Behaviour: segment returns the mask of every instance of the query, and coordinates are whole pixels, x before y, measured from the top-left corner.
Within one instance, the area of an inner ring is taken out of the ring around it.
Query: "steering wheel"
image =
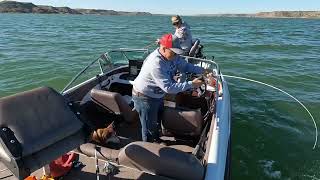
[[[189,81],[194,79],[197,78],[205,82],[205,77],[202,75],[198,75],[191,73],[180,73],[179,80],[179,82]],[[204,97],[207,90],[207,84],[205,83],[203,84],[199,87],[194,90],[197,92],[197,96],[200,97]],[[193,92],[192,90],[191,93]]]

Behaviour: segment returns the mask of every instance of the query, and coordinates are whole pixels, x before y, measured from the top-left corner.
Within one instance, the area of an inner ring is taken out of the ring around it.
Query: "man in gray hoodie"
[[[172,24],[175,28],[175,33],[174,35],[178,37],[180,41],[181,48],[184,50],[184,54],[187,55],[188,55],[192,46],[192,36],[191,32],[190,27],[184,20],[183,22],[182,18],[178,15],[174,16],[173,15],[171,19],[172,23]]]
[[[176,94],[192,88],[199,88],[204,82],[199,79],[195,79],[192,81],[180,82],[176,82],[173,78],[178,69],[181,72],[188,72],[200,74],[204,73],[204,68],[188,63],[178,55],[185,53],[181,48],[179,40],[175,35],[167,34],[160,39],[160,46],[146,58],[139,74],[133,83],[133,97],[134,107],[137,111],[139,115],[142,129],[142,140],[152,142],[159,139],[158,118],[159,111],[163,108],[163,98],[166,93],[171,94]]]

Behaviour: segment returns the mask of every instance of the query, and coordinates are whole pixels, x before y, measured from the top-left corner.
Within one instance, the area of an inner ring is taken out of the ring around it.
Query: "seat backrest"
[[[174,148],[154,143],[145,142],[141,142],[137,141],[129,144],[122,149],[119,154],[118,158],[119,164],[158,175],[176,179],[190,180],[194,180],[203,179],[204,172],[204,168],[200,161],[196,157],[191,154],[184,152]]]
[[[163,134],[167,135],[186,136],[190,136],[195,137],[200,135],[202,130],[203,122],[203,118],[201,114],[200,110],[186,110],[178,109],[170,107],[165,107],[162,116],[162,128]]]
[[[1,155],[1,159],[16,176],[20,179],[24,176],[23,169],[34,170],[40,168],[47,163],[53,160],[58,156],[75,148],[85,141],[75,134],[82,132],[82,128],[83,124],[71,110],[63,96],[51,88],[43,87],[0,99],[0,126],[3,132],[1,134],[1,144],[0,151],[6,153]],[[12,152],[15,151],[16,147],[10,147],[7,141],[10,141],[5,134],[9,130],[12,132],[22,150],[18,156],[21,156],[12,158]],[[56,146],[66,139],[69,141],[68,146]],[[19,168],[10,169],[16,165],[11,163],[15,163]],[[16,161],[23,160],[23,165]],[[11,158],[11,162],[7,162],[9,156]],[[29,157],[34,157],[34,159],[28,160]],[[75,136],[77,138],[69,138]]]
[[[129,60],[129,75],[132,76],[136,77],[140,73],[144,60]]]
[[[191,109],[195,110],[196,109],[200,109],[202,113],[202,115],[205,115],[207,112],[209,107],[208,106],[207,99],[206,101],[205,97],[200,97],[194,96],[189,93],[187,93],[181,92],[177,94],[175,98],[176,106],[176,107],[183,108]]]
[[[125,121],[128,122],[134,122],[137,120],[137,116],[138,116],[136,111],[132,111],[132,109],[127,102],[119,93],[102,90],[94,89],[92,89],[90,93],[92,100],[103,107],[107,108],[114,112],[123,116]]]
[[[199,48],[200,40],[197,39],[194,43],[189,52],[189,55],[190,57],[194,57],[196,55],[197,51]]]

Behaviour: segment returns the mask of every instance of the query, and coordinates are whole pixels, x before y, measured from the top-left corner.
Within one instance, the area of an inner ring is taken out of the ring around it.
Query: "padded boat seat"
[[[204,172],[204,168],[200,162],[196,157],[191,154],[186,153],[173,148],[158,144],[146,142],[134,142],[129,144],[120,151],[118,159],[120,165],[123,165],[158,175],[167,177],[175,179],[192,180],[199,180],[203,178]]]
[[[194,148],[187,145],[170,145],[169,147],[182,151],[188,153],[192,153],[194,149]]]
[[[198,38],[194,43],[189,52],[189,56],[192,57],[193,57],[197,54],[199,50],[200,41]]]
[[[63,96],[51,88],[44,87],[0,99],[0,121],[1,133],[0,154],[1,160],[12,172],[18,179],[23,179],[31,173],[47,164],[61,155],[79,146],[85,141],[85,135],[82,129],[83,124],[70,109]]]
[[[203,123],[203,119],[200,110],[183,110],[169,107],[165,107],[163,112],[162,119],[162,128],[163,134],[168,136],[172,135],[177,136],[190,136],[195,137],[200,136],[202,129]]]
[[[100,146],[96,146],[98,147],[97,158],[99,159],[106,160],[110,160],[114,162],[116,162],[120,150],[116,150],[105,147]],[[84,154],[90,157],[94,157],[95,155],[95,149],[96,145],[91,143],[87,143],[82,145],[78,148],[78,150],[79,152]]]
[[[132,109],[124,98],[119,93],[102,90],[94,89],[92,89],[90,93],[92,100],[96,103],[113,111],[114,112],[123,116],[125,121],[130,123],[138,121],[138,114],[136,111],[132,111]]]

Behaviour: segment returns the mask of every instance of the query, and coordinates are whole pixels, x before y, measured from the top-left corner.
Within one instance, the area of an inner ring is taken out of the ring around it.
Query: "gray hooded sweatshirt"
[[[147,57],[145,61],[139,74],[133,83],[133,88],[137,91],[149,97],[154,98],[160,98],[164,97],[165,93],[172,94],[176,94],[192,88],[192,81],[181,82],[181,83],[175,81],[173,78],[178,69],[180,73],[189,72],[199,74],[203,73],[204,71],[203,67],[196,66],[190,63],[187,63],[187,61],[179,56],[176,56],[174,60],[166,60],[160,53],[158,48]]]

